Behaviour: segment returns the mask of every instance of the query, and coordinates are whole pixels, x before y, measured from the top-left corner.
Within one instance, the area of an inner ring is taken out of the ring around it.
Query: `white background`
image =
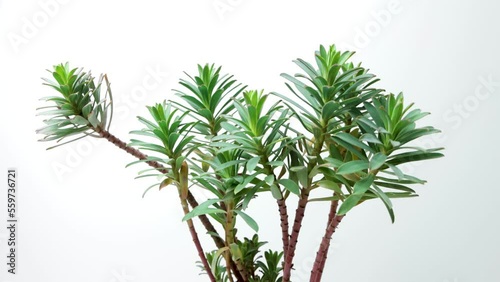
[[[418,188],[419,198],[395,201],[396,223],[392,225],[382,204],[377,201],[364,204],[346,217],[335,235],[323,281],[362,282],[487,282],[500,281],[500,220],[498,177],[500,101],[500,6],[497,1],[415,1],[408,0],[356,1],[250,1],[243,0],[147,1],[44,0],[35,1],[0,0],[0,89],[2,98],[0,114],[0,169],[4,191],[7,168],[18,168],[19,234],[18,275],[6,275],[7,229],[0,227],[0,282],[81,282],[85,281],[110,282],[207,281],[193,263],[198,259],[186,228],[181,222],[181,212],[175,190],[152,191],[142,200],[141,193],[153,180],[133,180],[140,167],[124,168],[133,159],[108,143],[86,140],[53,150],[45,151],[50,144],[37,142],[36,129],[42,126],[41,117],[35,117],[35,109],[43,104],[37,99],[54,93],[39,80],[52,65],[68,61],[74,66],[93,70],[93,74],[108,73],[119,110],[111,129],[119,137],[128,141],[130,130],[142,128],[134,116],[147,114],[144,106],[170,98],[183,71],[194,72],[198,63],[215,63],[252,88],[280,91],[284,90],[280,72],[294,73],[298,70],[290,61],[298,57],[310,60],[320,44],[334,44],[357,51],[353,61],[360,61],[381,79],[380,86],[392,92],[404,91],[407,101],[432,114],[423,121],[444,131],[439,136],[426,138],[419,145],[445,147],[446,157],[409,168],[413,173],[429,182]],[[324,226],[326,206],[315,204],[308,209],[295,263],[294,282],[308,281],[308,274]],[[277,209],[272,200],[259,199],[248,212],[261,222],[261,238],[271,242],[266,246],[277,249],[280,245]],[[6,217],[6,194],[0,191],[0,218]],[[152,79],[151,72],[156,73],[153,87],[144,88],[143,81]],[[205,240],[205,250],[212,249],[213,243]]]

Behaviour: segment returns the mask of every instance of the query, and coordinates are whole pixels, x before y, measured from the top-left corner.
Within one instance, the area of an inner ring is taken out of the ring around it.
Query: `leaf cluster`
[[[108,129],[111,123],[113,112],[112,95],[106,75],[101,75],[97,82],[90,72],[84,72],[80,69],[76,68],[71,69],[68,63],[54,66],[52,71],[49,71],[55,81],[49,79],[43,78],[44,84],[56,90],[60,95],[41,98],[41,100],[51,103],[50,105],[38,108],[39,115],[48,117],[44,120],[45,126],[37,130],[38,134],[46,135],[39,141],[50,141],[55,140],[58,142],[69,137],[77,137],[72,140],[50,148],[53,148],[71,142],[84,137],[100,129]],[[105,81],[107,88],[102,91],[102,85]]]

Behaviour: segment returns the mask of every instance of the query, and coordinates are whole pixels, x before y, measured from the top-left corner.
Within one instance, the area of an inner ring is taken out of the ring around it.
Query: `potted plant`
[[[63,141],[52,148],[89,136],[105,139],[138,159],[130,164],[147,164],[150,168],[140,172],[140,177],[153,176],[160,180],[145,191],[173,186],[177,189],[184,217],[200,260],[200,266],[210,281],[291,281],[294,257],[307,207],[318,202],[327,202],[331,208],[325,216],[326,226],[311,272],[310,281],[321,281],[333,233],[349,211],[367,200],[379,199],[394,223],[392,199],[418,196],[410,185],[426,182],[402,172],[399,165],[441,157],[440,148],[426,149],[412,146],[411,142],[423,136],[440,132],[430,126],[418,127],[416,122],[429,114],[404,103],[403,93],[396,95],[375,87],[378,79],[365,68],[349,61],[354,52],[340,52],[335,46],[319,47],[313,64],[299,58],[295,62],[302,72],[296,75],[282,74],[289,92],[280,93],[249,89],[213,65],[199,65],[197,74],[181,79],[179,90],[174,90],[176,98],[147,107],[151,117],[138,117],[144,128],[131,131],[135,138],[126,143],[109,132],[113,114],[113,98],[107,75],[95,78],[88,72],[61,64],[50,71],[54,80],[45,79],[45,84],[55,89],[58,95],[42,99],[51,105],[39,109],[46,125],[36,132],[45,135],[40,141]],[[257,236],[259,225],[246,210],[256,197],[273,197],[279,214],[282,243],[282,249],[262,251],[265,243]],[[212,238],[215,246],[202,246],[198,237],[200,226],[195,226],[193,218],[199,218],[204,233]],[[256,233],[240,235],[235,227],[237,221],[244,221]],[[198,202],[195,196],[202,188],[212,196],[206,201]],[[328,198],[316,196],[321,189],[329,192]]]

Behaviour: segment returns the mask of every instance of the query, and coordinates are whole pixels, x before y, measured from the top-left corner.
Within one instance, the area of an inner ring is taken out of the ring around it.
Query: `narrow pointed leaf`
[[[259,230],[259,227],[257,223],[254,219],[244,212],[239,210],[234,210],[234,212],[240,216],[249,226],[251,228],[256,232],[260,231]]]

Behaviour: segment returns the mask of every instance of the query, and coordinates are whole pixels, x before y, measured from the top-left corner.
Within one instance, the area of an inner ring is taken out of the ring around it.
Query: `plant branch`
[[[293,259],[294,257],[299,235],[307,204],[308,203],[309,193],[311,191],[312,179],[309,177],[307,187],[303,187],[301,190],[301,196],[299,200],[295,215],[294,223],[292,229],[290,237],[289,246],[285,258],[285,262],[283,270],[283,282],[290,282],[291,275],[291,271],[293,267]],[[317,158],[316,160],[320,157],[325,140],[326,130],[324,126],[321,130],[322,132],[316,140],[314,145],[315,145],[311,155]],[[317,161],[313,161],[308,164],[307,175],[309,175],[311,171],[316,165]]]
[[[286,258],[288,251],[289,244],[290,238],[289,232],[288,213],[285,199],[283,198],[279,200],[277,200],[277,202],[279,209],[282,234],[283,248],[283,254],[285,258]]]
[[[293,265],[293,259],[295,254],[296,246],[298,241],[298,237],[300,232],[302,220],[303,220],[306,207],[308,201],[309,193],[308,189],[302,189],[301,193],[301,197],[298,202],[298,206],[296,210],[294,223],[293,225],[286,257],[285,258],[285,262],[283,270],[283,282],[290,282],[291,272]]]
[[[227,251],[225,252],[225,256],[227,267],[226,266],[229,281],[231,282],[233,281],[231,271],[232,273],[231,262],[231,246],[234,242],[234,213],[233,215],[234,202],[230,201],[225,205],[226,209],[226,218],[225,231],[226,243]],[[243,272],[244,270],[241,265],[238,261],[233,261],[237,268],[237,272],[241,273],[242,277],[246,277]],[[246,278],[243,279],[246,281]]]
[[[288,251],[290,236],[289,231],[288,212],[286,204],[286,200],[282,194],[282,198],[276,201],[278,206],[278,210],[280,214],[280,224],[282,233],[283,251],[283,257],[286,258]],[[267,155],[263,154],[261,162],[265,170],[266,175],[274,175],[274,179],[277,179],[272,168],[269,164],[269,159]]]
[[[177,176],[178,184],[179,195],[184,214],[186,215],[190,212],[189,210],[189,206],[186,199],[188,190],[188,167],[185,161],[180,168],[180,175]],[[187,222],[188,227],[199,256],[208,276],[212,282],[217,282],[213,274],[202,247],[200,241],[193,223],[192,219],[188,219]]]
[[[335,200],[331,202],[331,203],[327,227],[318,251],[316,257],[311,273],[310,282],[320,282],[323,272],[329,249],[332,236],[336,229],[340,223],[344,216],[345,215],[338,215],[336,214],[338,206],[339,200]]]

